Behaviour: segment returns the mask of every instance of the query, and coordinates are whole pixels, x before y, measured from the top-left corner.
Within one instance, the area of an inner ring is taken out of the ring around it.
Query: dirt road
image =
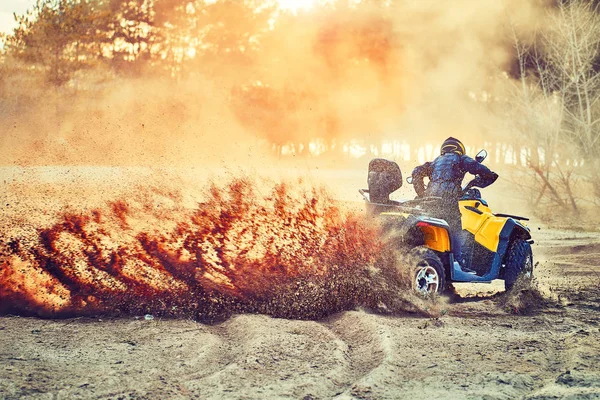
[[[0,318],[0,398],[289,398],[293,399],[356,398],[366,399],[405,398],[541,399],[560,398],[577,399],[600,398],[600,315],[597,277],[600,267],[593,261],[598,235],[561,231],[542,231],[536,249],[540,284],[556,301],[533,315],[515,317],[501,307],[502,295],[481,294],[477,297],[469,297],[477,287],[458,288],[466,298],[443,306],[444,315],[437,319],[378,315],[360,310],[340,313],[320,321],[293,321],[258,315],[238,315],[216,325],[207,325],[185,320],[167,320],[136,318],[102,320],[89,318],[53,320],[7,316]]]
[[[252,314],[234,315],[224,321],[211,325],[183,319],[145,319],[144,315],[115,318],[40,319],[11,316],[0,317],[0,399],[138,398],[159,399],[165,398],[240,399],[271,398],[308,399],[397,399],[463,398],[472,399],[585,399],[600,398],[600,234],[545,229],[534,224],[536,274],[544,302],[528,315],[513,315],[515,303],[503,294],[500,281],[486,286],[466,285],[457,287],[459,298],[439,300],[439,318],[419,317],[415,315],[382,315],[366,310],[345,311],[317,321],[287,320]],[[64,175],[59,185],[44,180],[31,182],[9,176],[4,182],[12,191],[4,191],[3,202],[6,206],[2,221],[4,233],[30,232],[47,223],[64,207],[51,199],[62,198],[78,199],[68,203],[71,209],[87,209],[90,203],[102,203],[107,195],[95,185],[83,187],[75,182],[70,188]],[[118,191],[121,178],[109,180],[102,176],[100,181]]]

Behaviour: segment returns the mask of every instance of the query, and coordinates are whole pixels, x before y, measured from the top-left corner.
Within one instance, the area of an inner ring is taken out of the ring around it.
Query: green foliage
[[[155,40],[152,23],[152,2],[145,0],[126,1],[120,0],[37,0],[35,6],[25,14],[15,16],[18,26],[6,39],[7,53],[35,68],[45,71],[48,82],[56,86],[61,86],[72,80],[76,72],[104,64],[119,70],[126,70],[136,63],[137,59],[150,59],[151,45]]]
[[[315,14],[301,18],[279,10],[275,0],[37,0],[35,6],[25,14],[15,16],[18,26],[6,39],[7,53],[36,68],[45,70],[48,82],[59,87],[73,79],[77,71],[101,65],[121,74],[134,75],[151,70],[173,76],[181,76],[197,70],[212,76],[247,69],[255,64],[259,52],[268,52],[270,46],[279,44],[293,26],[308,33],[312,27],[325,24]],[[393,34],[389,22],[378,17],[366,18],[361,23],[351,17],[352,13],[364,12],[373,2],[365,1],[359,6],[340,0],[336,7],[324,5],[322,10],[332,22],[328,28],[320,30],[315,54],[329,63],[334,76],[346,64],[368,60],[385,68]],[[252,78],[261,79],[256,69],[252,69]],[[336,64],[341,57],[346,63],[340,66]],[[347,49],[345,42],[355,43]],[[251,77],[242,75],[242,82]]]
[[[3,112],[22,113],[22,100],[33,110],[37,100],[59,121],[76,97],[94,99],[107,88],[105,82],[124,77],[203,82],[204,76],[224,90],[230,110],[245,129],[281,148],[291,143],[298,154],[308,154],[309,142],[317,138],[332,147],[336,138],[344,129],[336,107],[336,93],[348,97],[368,91],[372,108],[391,90],[384,82],[395,68],[394,52],[398,47],[391,17],[386,16],[385,1],[316,0],[314,12],[295,13],[280,9],[278,0],[37,0],[35,6],[25,14],[15,16],[19,26],[6,39],[4,59],[10,66],[0,80],[0,104],[11,103]],[[62,111],[57,98],[69,98]],[[350,123],[356,131],[373,128]],[[8,89],[18,86],[32,88],[18,92]],[[360,104],[360,111],[368,112],[368,105]],[[24,86],[17,83],[29,79],[32,84]]]
[[[87,1],[49,0],[38,0],[34,8],[24,15],[15,17],[18,25],[13,34],[7,38],[7,49],[8,53],[34,67],[45,70],[48,81],[57,86],[61,85],[69,81],[75,71],[92,66],[99,57],[98,52],[103,41],[102,32],[105,28],[109,14],[106,9]]]

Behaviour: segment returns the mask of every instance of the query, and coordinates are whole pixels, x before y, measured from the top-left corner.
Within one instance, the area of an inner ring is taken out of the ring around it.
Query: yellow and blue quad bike
[[[367,209],[370,214],[382,219],[382,224],[387,235],[397,242],[400,249],[407,253],[406,261],[411,266],[414,290],[423,294],[443,293],[453,282],[488,283],[496,279],[504,279],[506,291],[511,289],[519,277],[531,280],[533,273],[533,256],[531,248],[532,240],[530,230],[525,224],[526,218],[512,215],[493,213],[478,189],[473,187],[477,182],[476,178],[463,187],[463,195],[459,202],[461,216],[462,232],[453,233],[445,219],[436,218],[436,205],[442,199],[435,197],[421,197],[414,200],[396,201],[389,199],[390,194],[402,186],[402,173],[397,163],[377,157],[369,162],[368,188],[359,190],[367,202]],[[458,240],[462,241],[461,252],[461,262],[457,261],[453,252]],[[482,162],[488,154],[483,150],[476,156],[476,161]],[[413,183],[410,176],[406,182]]]

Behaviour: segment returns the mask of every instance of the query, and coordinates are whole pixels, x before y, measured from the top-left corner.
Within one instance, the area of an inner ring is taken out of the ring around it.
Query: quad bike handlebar
[[[466,184],[462,189],[462,196],[466,195],[471,188],[476,187],[481,187],[482,183],[482,179],[478,174],[477,176]]]

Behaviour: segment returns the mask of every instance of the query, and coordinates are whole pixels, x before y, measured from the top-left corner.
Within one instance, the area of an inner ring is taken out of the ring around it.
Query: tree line
[[[57,94],[90,92],[92,96],[105,84],[116,78],[152,78],[172,81],[174,85],[198,77],[209,77],[212,82],[225,82],[228,88],[229,105],[243,126],[279,148],[289,142],[297,142],[305,150],[309,141],[320,137],[333,138],[340,133],[340,120],[326,96],[346,86],[344,72],[358,67],[376,71],[374,81],[384,81],[392,59],[394,36],[389,18],[373,9],[384,10],[391,5],[386,0],[344,0],[315,2],[319,12],[297,14],[281,8],[277,0],[37,0],[33,8],[24,14],[15,16],[18,25],[14,32],[3,37],[3,49],[0,55],[0,111],[16,110],[33,101],[28,95],[10,88],[28,82],[43,86]],[[305,63],[307,69],[317,67],[320,71],[307,79],[299,66]],[[273,71],[289,71],[286,78],[274,77]],[[294,57],[294,46],[309,56]],[[291,48],[286,55],[277,54],[287,50],[289,38]]]
[[[537,206],[543,203],[566,215],[581,215],[581,209],[587,204],[600,205],[600,10],[596,2],[580,0],[559,1],[554,9],[549,11],[543,25],[537,27],[529,37],[520,37],[513,25],[511,30],[517,79],[511,81],[506,100],[500,105],[494,111],[503,117],[516,147],[527,147],[524,172],[531,178],[520,183],[527,190],[533,205]]]
[[[297,154],[307,151],[312,141],[321,140],[326,148],[340,150],[340,135],[349,139],[365,128],[351,115],[340,115],[335,94],[353,89],[349,97],[356,96],[376,85],[386,100],[396,99],[395,75],[403,62],[397,58],[402,43],[386,10],[399,5],[392,1],[380,0],[317,2],[318,13],[297,14],[283,10],[275,0],[37,0],[33,8],[24,14],[15,16],[17,27],[12,33],[3,36],[0,57],[0,116],[17,114],[39,102],[86,93],[90,98],[116,78],[154,77],[178,83],[195,76],[210,76],[213,82],[227,81],[229,104],[240,124],[268,142],[277,151],[291,142]],[[501,133],[489,140],[503,152],[509,148],[521,175],[529,178],[524,186],[534,193],[530,197],[535,205],[546,204],[577,215],[585,203],[600,204],[600,15],[598,7],[592,0],[558,1],[549,6],[541,24],[526,35],[522,34],[507,12],[508,42],[513,57],[502,92],[480,106],[502,123]],[[372,109],[385,108],[388,114],[402,115],[402,105],[380,104],[373,100]],[[375,131],[367,143],[376,145],[381,136]],[[303,51],[309,51],[314,60],[296,56]],[[310,49],[295,46],[307,37]],[[282,78],[273,72],[282,70],[289,74]],[[319,70],[317,79],[309,74],[314,70]],[[288,54],[281,56],[286,47],[292,47]],[[354,76],[368,76],[351,82]],[[418,137],[410,146],[418,146]],[[37,86],[37,91],[23,89]]]

